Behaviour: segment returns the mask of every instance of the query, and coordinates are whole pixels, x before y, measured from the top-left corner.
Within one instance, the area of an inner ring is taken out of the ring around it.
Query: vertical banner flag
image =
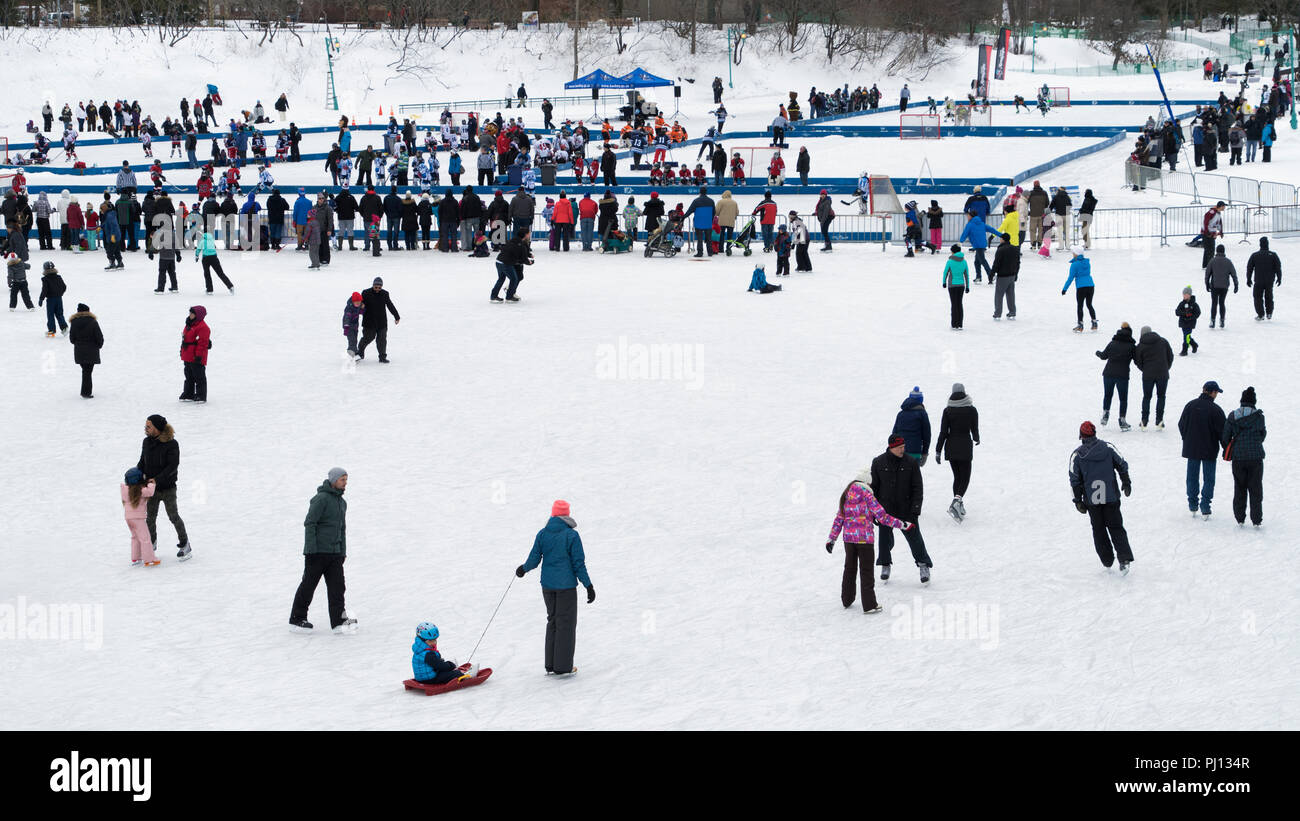
[[[1008,28],[1002,28],[999,33],[996,49],[993,77],[997,80],[1005,80],[1005,74],[1007,58],[1010,47],[1011,30]]]
[[[978,63],[976,96],[983,99],[989,95],[989,83],[990,61],[991,54],[993,50],[993,46],[989,45],[982,45],[978,47]]]

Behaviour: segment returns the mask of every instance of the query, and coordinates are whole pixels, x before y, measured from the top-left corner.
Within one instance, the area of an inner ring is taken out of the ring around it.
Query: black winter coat
[[[1186,405],[1178,422],[1178,428],[1183,440],[1182,457],[1191,459],[1210,460],[1216,459],[1225,424],[1225,412],[1208,394],[1203,393]]]
[[[1142,371],[1143,379],[1158,381],[1169,379],[1169,370],[1173,363],[1174,357],[1172,350],[1167,340],[1152,331],[1141,337],[1136,347],[1133,360],[1135,365]]]
[[[1187,330],[1195,329],[1197,320],[1201,314],[1201,310],[1193,294],[1189,301],[1180,300],[1175,307],[1175,314],[1178,318],[1178,322],[1180,329]]]
[[[798,156],[796,162],[796,173],[808,173],[810,170],[810,155],[805,151],[801,151]]]
[[[465,220],[482,218],[484,211],[484,207],[482,201],[476,193],[470,192],[463,195],[460,203],[459,212],[460,218]]]
[[[1127,381],[1130,376],[1130,364],[1133,360],[1136,347],[1133,337],[1131,328],[1121,328],[1113,337],[1104,350],[1095,352],[1097,357],[1106,361],[1102,376]]]
[[[373,287],[362,290],[363,312],[362,329],[387,328],[387,315],[385,311],[390,311],[395,319],[400,320],[400,317],[387,291],[382,289],[376,293]]]
[[[433,205],[428,199],[422,199],[416,206],[416,210],[418,217],[421,229],[430,229],[432,224]]]
[[[663,201],[656,197],[647,201],[643,211],[643,215],[646,220],[647,231],[654,230],[658,225],[663,216],[665,211]]]
[[[440,223],[458,223],[460,219],[460,207],[454,197],[450,196],[444,196],[437,205],[438,219]]]
[[[287,201],[284,197],[277,193],[272,195],[267,201],[266,210],[270,224],[283,224],[289,208]]]
[[[377,215],[383,215],[384,211],[383,202],[377,193],[367,192],[361,199],[358,206],[360,214],[364,222],[368,225],[372,216]]]
[[[74,345],[74,361],[77,365],[92,364],[100,364],[99,352],[104,343],[103,336],[94,314],[89,312],[76,312],[69,318],[69,341]]]
[[[1021,260],[1019,247],[1009,242],[1003,242],[997,246],[990,272],[990,282],[994,281],[997,276],[1010,276],[1013,282],[1018,280],[1018,274]]]
[[[404,231],[413,231],[417,229],[418,223],[417,205],[415,200],[409,196],[402,201],[401,229]]]
[[[42,284],[41,291],[38,298],[38,305],[41,305],[46,298],[52,299],[61,298],[66,291],[66,285],[59,274],[55,272],[43,275],[41,280]]]
[[[356,200],[350,192],[344,191],[338,194],[334,199],[334,207],[338,220],[354,220],[357,213],[358,204]]]
[[[1059,216],[1063,216],[1067,214],[1072,204],[1070,197],[1064,188],[1058,188],[1055,194],[1051,200],[1050,206],[1053,212]]]
[[[919,465],[916,460],[905,454],[900,458],[887,451],[874,459],[871,466],[871,491],[889,514],[906,521],[915,522],[920,515],[923,499],[923,483]]]
[[[179,444],[175,441],[172,427],[168,424],[156,437],[146,436],[143,441],[140,459],[136,467],[144,473],[146,479],[154,479],[156,483],[155,491],[166,491],[177,487],[179,464]]]
[[[505,222],[509,222],[509,202],[505,200],[503,196],[497,194],[489,203],[486,210],[487,219],[489,223],[500,221]],[[576,214],[576,204],[574,208]]]
[[[935,450],[937,459],[940,453],[950,460],[971,460],[973,456],[973,446],[979,442],[978,419],[978,411],[973,405],[961,406],[950,405],[944,408],[941,418]],[[954,399],[966,399],[966,394],[954,395]]]
[[[395,194],[391,193],[383,198],[383,211],[390,223],[400,220],[402,208],[402,199]]]

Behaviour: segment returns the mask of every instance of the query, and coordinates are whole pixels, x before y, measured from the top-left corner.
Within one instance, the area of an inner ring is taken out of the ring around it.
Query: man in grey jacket
[[[1050,200],[1048,193],[1041,186],[1039,181],[1035,180],[1033,187],[1027,196],[1029,211],[1030,242],[1032,246],[1038,246],[1042,238],[1042,218],[1049,206]]]
[[[136,193],[137,187],[137,181],[135,175],[127,161],[123,161],[121,170],[117,174],[115,182],[115,186],[119,194],[132,195]]]
[[[1120,493],[1127,497],[1132,492],[1127,463],[1113,445],[1097,438],[1095,426],[1088,420],[1080,425],[1079,438],[1081,443],[1072,454],[1069,463],[1069,477],[1076,509],[1090,517],[1095,549],[1103,565],[1109,569],[1117,556],[1121,573],[1127,575],[1133,557],[1120,510]],[[1116,484],[1116,474],[1120,481]]]
[[[335,633],[355,632],[358,620],[348,617],[344,609],[345,580],[342,567],[346,558],[346,518],[347,502],[342,498],[349,477],[344,469],[336,467],[329,470],[327,478],[320,486],[311,501],[305,521],[304,573],[294,598],[289,623],[296,632],[307,632],[313,628],[306,618],[315,590],[323,576],[326,582],[331,627]]]
[[[1215,250],[1215,254],[1205,269],[1205,286],[1212,298],[1210,313],[1210,328],[1215,328],[1215,311],[1218,310],[1218,327],[1225,327],[1226,299],[1229,281],[1235,294],[1238,290],[1238,281],[1234,264],[1226,256],[1226,247],[1220,243]]]
[[[523,229],[530,237],[534,213],[534,202],[532,197],[521,188],[510,201],[509,214],[512,220],[513,226],[512,234],[516,234]]]

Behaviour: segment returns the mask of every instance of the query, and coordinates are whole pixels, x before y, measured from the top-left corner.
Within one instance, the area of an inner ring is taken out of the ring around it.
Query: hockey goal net
[[[1053,107],[1059,106],[1070,107],[1070,87],[1049,87],[1049,101]]]
[[[941,117],[936,114],[900,114],[900,139],[941,139]]]
[[[9,140],[5,137],[0,137],[0,163],[6,164],[6,165],[10,163],[9,148]]]

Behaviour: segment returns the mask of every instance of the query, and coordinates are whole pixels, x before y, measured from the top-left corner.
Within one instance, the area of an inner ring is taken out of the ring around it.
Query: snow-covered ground
[[[104,255],[36,251],[32,240],[34,299],[41,262],[55,260],[68,284],[67,313],[83,301],[98,315],[106,340],[92,401],[77,397],[78,373],[65,338],[44,339],[43,312],[0,313],[1,413],[14,422],[6,572],[0,575],[0,625],[25,605],[24,627],[61,604],[89,608],[81,639],[0,638],[0,726],[6,729],[427,728],[859,728],[1296,729],[1297,564],[1287,551],[1300,529],[1285,501],[1300,491],[1286,409],[1300,400],[1289,363],[1300,334],[1282,287],[1275,321],[1253,323],[1247,287],[1229,299],[1233,330],[1199,329],[1200,353],[1174,362],[1164,432],[1101,430],[1129,459],[1135,489],[1123,508],[1137,561],[1127,579],[1103,571],[1069,495],[1065,464],[1083,419],[1099,420],[1102,364],[1094,355],[1122,320],[1178,339],[1173,309],[1183,285],[1200,283],[1199,249],[1099,249],[1092,254],[1101,332],[1075,336],[1064,260],[1024,259],[1017,322],[992,322],[988,285],[972,285],[964,333],[949,332],[940,255],[903,260],[900,249],[842,244],[769,297],[745,293],[756,256],[694,261],[538,251],[515,305],[491,305],[492,262],[436,253],[336,253],[331,267],[309,273],[304,254],[221,254],[238,293],[206,296],[191,256],[181,264],[182,295],[152,296],[156,267],[137,252],[122,272],[103,272]],[[257,50],[235,33],[202,33],[171,51],[106,31],[38,32],[0,38],[11,94],[1,115],[11,139],[43,101],[103,96],[109,80],[67,70],[76,55],[130,46],[151,71],[114,74],[111,91],[162,107],[218,81],[231,110],[291,89],[298,124],[333,124],[338,113],[319,109],[324,56],[291,40]],[[822,550],[841,489],[883,449],[900,401],[918,384],[936,425],[952,383],[963,382],[983,417],[965,524],[947,518],[950,470],[930,460],[922,522],[935,579],[923,588],[901,545],[876,617],[839,606],[840,554]],[[526,75],[534,99],[557,91],[572,67],[552,42],[497,35],[514,56],[472,72],[451,70],[487,44],[468,34],[435,56],[442,70],[390,80],[380,34],[347,34],[339,72],[345,114],[411,101],[497,95]],[[1269,421],[1264,530],[1239,530],[1231,519],[1231,472],[1221,464],[1212,522],[1187,516],[1176,419],[1208,378],[1221,383],[1225,409],[1251,384]],[[571,501],[599,598],[580,609],[575,679],[542,677],[543,609],[536,575],[513,579],[556,497]],[[301,570],[302,519],[309,498],[333,465],[349,470],[348,608],[361,620],[357,636],[328,635],[323,585],[312,608],[317,636],[291,636],[285,623]],[[170,523],[159,519],[161,567],[132,570],[116,485],[136,459],[146,415],[167,415],[182,446],[180,502],[196,558],[176,563]],[[403,691],[414,624],[436,621],[446,653],[464,662],[504,594],[505,599],[474,660],[497,671],[485,688],[426,700]],[[742,129],[769,121],[774,69],[797,91],[838,78],[869,84],[884,78],[748,53],[726,98]],[[721,41],[690,58],[677,43],[649,36],[627,54],[582,65],[694,74],[683,100],[693,134],[708,126],[709,78],[727,67]],[[389,332],[391,365],[348,362],[339,323],[344,301],[380,274],[404,320]],[[181,405],[178,345],[186,308],[205,304],[213,331],[208,405]],[[863,152],[967,152],[980,173],[1031,166],[1038,144],[972,138],[927,144],[874,140]],[[1118,201],[1118,146],[1045,175],[1044,184],[1079,183]],[[912,90],[939,96],[966,88],[974,53],[966,50]],[[1153,81],[1071,77],[1076,96],[1155,96]],[[1172,97],[1207,93],[1198,75],[1165,77]],[[1300,239],[1274,242],[1287,272],[1300,265]],[[1129,420],[1139,417],[1140,381],[1133,382]],[[1043,75],[1012,75],[1030,94]],[[69,700],[67,681],[94,680]],[[1245,251],[1229,247],[1244,277]]]

